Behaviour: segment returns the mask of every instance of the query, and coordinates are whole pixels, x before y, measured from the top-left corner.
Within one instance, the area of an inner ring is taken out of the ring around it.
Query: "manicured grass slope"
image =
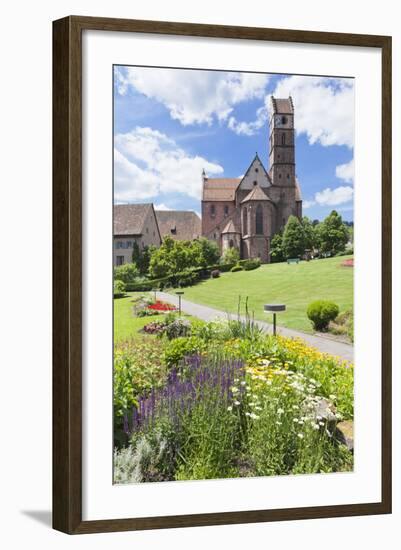
[[[184,299],[236,314],[238,305],[238,297],[248,297],[249,308],[254,314],[256,319],[271,321],[271,315],[263,313],[263,305],[267,303],[284,303],[287,307],[287,312],[278,314],[277,320],[280,325],[306,332],[312,332],[311,324],[306,315],[306,309],[310,302],[319,299],[331,300],[338,304],[341,312],[353,308],[353,268],[340,266],[341,262],[351,256],[316,260],[289,265],[285,263],[265,265],[253,271],[244,271],[233,273],[222,273],[220,278],[206,280],[192,287],[185,288]]]

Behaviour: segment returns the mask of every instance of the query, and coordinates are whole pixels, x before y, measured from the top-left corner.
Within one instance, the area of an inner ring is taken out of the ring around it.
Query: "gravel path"
[[[298,337],[304,340],[321,351],[341,358],[350,361],[354,361],[354,349],[353,345],[347,344],[327,337],[314,335],[278,326],[277,333],[283,336],[290,337]],[[236,318],[236,314],[231,314],[203,305],[198,304],[182,299],[181,306],[183,312],[206,321],[211,321],[220,318],[226,319],[230,314],[232,318]],[[178,307],[178,297],[177,295],[157,291],[157,298],[170,303]],[[258,326],[262,327],[267,332],[272,333],[272,324],[263,321],[255,320]]]

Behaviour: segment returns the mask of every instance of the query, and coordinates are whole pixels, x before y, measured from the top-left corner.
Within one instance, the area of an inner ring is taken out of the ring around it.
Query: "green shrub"
[[[204,341],[197,337],[192,336],[188,337],[179,337],[174,339],[169,342],[165,349],[164,354],[164,360],[167,366],[170,367],[176,366],[185,356],[201,352],[205,349],[205,345]]]
[[[232,247],[227,249],[226,249],[223,255],[222,259],[222,263],[228,263],[235,264],[239,261],[240,257],[239,251],[236,248]]]
[[[134,263],[128,263],[114,268],[114,279],[118,279],[126,283],[134,283],[139,275],[139,271],[137,267]]]
[[[198,272],[192,269],[186,269],[174,277],[176,280],[176,285],[174,286],[183,287],[190,286],[194,284],[198,281],[200,277]],[[173,282],[173,278],[168,279],[172,282]]]
[[[260,258],[257,258],[253,259],[248,259],[243,261],[242,265],[245,271],[247,271],[255,269],[261,266],[261,262]]]
[[[315,330],[323,331],[327,330],[329,323],[337,317],[339,313],[339,309],[338,305],[332,302],[323,300],[318,300],[313,302],[308,306],[307,311],[307,316],[312,322]]]
[[[124,282],[121,280],[114,280],[114,285],[113,292],[114,298],[118,298],[123,296],[124,295],[126,290],[126,286]]]
[[[234,263],[223,263],[219,265],[215,266],[214,265],[212,269],[216,269],[220,271],[221,272],[228,272],[236,265],[235,261]]]
[[[167,324],[164,329],[164,333],[170,341],[175,338],[189,336],[191,332],[191,325],[189,321],[185,319],[178,318]]]
[[[233,266],[230,270],[231,272],[235,272],[242,271],[243,269],[243,267],[241,265],[237,264]]]

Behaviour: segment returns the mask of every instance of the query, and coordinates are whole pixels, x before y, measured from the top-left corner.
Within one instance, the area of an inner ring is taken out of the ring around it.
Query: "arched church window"
[[[281,141],[282,145],[285,145],[285,133],[282,133],[281,137]]]
[[[248,233],[248,217],[247,208],[244,208],[243,213],[243,231],[244,235],[247,235]]]
[[[211,205],[210,210],[211,216],[214,217],[215,215],[215,205]]]
[[[257,207],[256,212],[256,234],[260,235],[263,234],[263,209],[261,204],[260,203]]]
[[[229,247],[232,248],[234,247],[234,243],[233,239],[230,239],[229,243]]]

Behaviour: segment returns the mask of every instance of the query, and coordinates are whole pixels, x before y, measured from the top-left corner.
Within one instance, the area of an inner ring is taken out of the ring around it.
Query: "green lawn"
[[[185,288],[184,299],[232,313],[237,313],[238,297],[249,298],[248,304],[257,319],[271,321],[271,315],[263,313],[263,305],[267,303],[284,303],[287,307],[287,312],[278,314],[277,321],[280,325],[306,332],[312,332],[311,324],[306,315],[306,310],[309,303],[318,299],[333,300],[339,307],[341,312],[353,308],[353,268],[340,266],[341,262],[352,256],[342,256],[333,258],[316,260],[289,265],[285,263],[264,265],[253,271],[244,271],[233,273],[222,273],[219,278],[206,280],[192,287]]]
[[[144,317],[135,317],[133,314],[134,300],[145,293],[129,292],[122,298],[114,299],[114,339],[115,343],[119,341],[131,338],[146,336],[146,337],[153,338],[154,336],[139,333],[143,326],[155,320],[164,320],[164,314]],[[189,318],[189,316],[184,316]]]
[[[125,297],[116,299],[114,299],[114,338],[115,342],[137,336],[139,330],[143,328],[144,325],[160,317],[157,315],[149,317],[134,317],[132,312],[134,304],[133,302],[141,293],[127,293]]]

